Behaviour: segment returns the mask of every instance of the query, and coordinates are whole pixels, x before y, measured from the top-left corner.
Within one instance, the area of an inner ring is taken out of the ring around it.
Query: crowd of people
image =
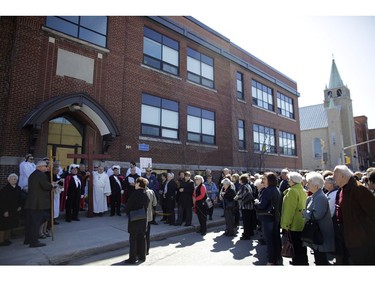
[[[0,246],[11,245],[10,236],[11,230],[19,225],[20,218],[24,220],[25,232],[24,244],[33,247],[41,247],[47,245],[39,240],[50,236],[51,224],[59,224],[58,219],[65,213],[64,218],[66,222],[79,221],[79,213],[87,208],[88,200],[88,183],[91,177],[93,184],[93,210],[94,216],[102,217],[108,210],[110,216],[120,216],[125,212],[128,217],[128,227],[130,247],[129,259],[124,262],[131,264],[145,260],[150,248],[150,234],[151,226],[161,223],[183,226],[191,226],[193,215],[197,216],[199,223],[198,233],[203,236],[207,234],[207,220],[212,220],[213,212],[223,210],[222,216],[225,220],[224,236],[233,237],[238,235],[240,224],[243,228],[240,240],[252,240],[256,231],[261,233],[258,243],[267,245],[267,265],[279,265],[284,262],[281,253],[283,236],[289,233],[294,250],[294,256],[290,263],[294,265],[309,265],[307,250],[312,251],[316,265],[329,265],[334,263],[338,265],[350,265],[375,264],[375,179],[375,168],[370,168],[365,172],[352,172],[346,165],[337,165],[333,171],[310,172],[306,171],[290,171],[283,169],[280,173],[270,172],[252,174],[232,171],[225,167],[217,181],[208,168],[203,174],[189,171],[180,171],[177,176],[171,171],[158,174],[148,167],[143,174],[135,162],[131,162],[129,168],[123,174],[119,165],[108,167],[97,165],[93,167],[93,171],[87,171],[84,164],[72,164],[64,171],[57,162],[51,163],[47,157],[34,164],[32,155],[28,154],[20,165],[19,177],[14,173],[9,175],[8,182],[0,191]],[[317,221],[324,238],[323,243],[315,244],[305,242],[301,237],[306,222],[312,219]],[[51,221],[51,202],[53,206],[53,221]]]

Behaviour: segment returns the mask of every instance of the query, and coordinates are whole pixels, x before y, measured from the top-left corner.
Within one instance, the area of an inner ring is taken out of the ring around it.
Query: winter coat
[[[306,208],[304,213],[305,223],[313,216],[318,223],[319,227],[323,237],[324,237],[324,241],[322,245],[308,244],[303,242],[305,246],[308,246],[313,249],[322,252],[334,252],[335,248],[335,243],[333,223],[331,217],[331,215],[327,198],[321,189],[320,189],[312,195],[307,198],[306,203]]]
[[[304,223],[304,219],[301,212],[305,209],[306,205],[307,194],[303,187],[299,182],[286,190],[284,192],[281,216],[281,228],[284,229],[299,232],[303,231]]]

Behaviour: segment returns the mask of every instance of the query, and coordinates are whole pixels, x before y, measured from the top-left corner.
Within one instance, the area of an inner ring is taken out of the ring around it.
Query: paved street
[[[203,238],[200,234],[194,233],[189,233],[182,235],[171,237],[158,241],[151,241],[150,255],[147,256],[146,262],[138,264],[140,266],[177,266],[181,265],[194,266],[208,265],[209,266],[247,266],[262,265],[266,264],[266,246],[258,244],[259,235],[256,235],[253,240],[243,241],[239,239],[243,229],[239,229],[239,234],[235,237],[229,237],[223,236],[224,232],[224,226],[212,228]],[[119,265],[124,260],[128,258],[128,247],[121,249],[73,261],[68,265]],[[284,258],[284,265],[289,267],[289,259]],[[314,265],[312,256],[310,253],[310,265]]]

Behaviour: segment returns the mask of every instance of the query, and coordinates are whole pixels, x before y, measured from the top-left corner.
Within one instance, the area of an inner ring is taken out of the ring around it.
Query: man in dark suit
[[[113,173],[109,178],[111,189],[110,202],[111,208],[111,212],[110,216],[114,216],[116,212],[117,216],[121,216],[120,207],[121,209],[121,196],[124,192],[124,177],[119,174],[120,172],[120,167],[119,165],[115,165],[112,167]]]
[[[194,182],[191,178],[191,174],[188,170],[184,174],[184,178],[180,183],[180,185],[177,191],[178,196],[177,194],[178,202],[177,201],[178,209],[178,214],[176,224],[181,225],[185,220],[185,226],[190,226],[192,221],[192,210],[193,202],[192,198],[194,190]]]
[[[40,227],[45,218],[49,216],[51,205],[50,194],[53,187],[45,173],[48,168],[48,164],[44,161],[39,161],[36,166],[36,170],[31,174],[28,180],[28,196],[25,203],[25,209],[27,213],[26,217],[25,226],[25,238],[24,243],[25,245],[29,244],[31,248],[36,247],[41,247],[47,245],[38,241]]]

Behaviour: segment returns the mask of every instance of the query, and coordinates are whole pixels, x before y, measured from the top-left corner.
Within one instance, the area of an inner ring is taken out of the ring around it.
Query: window
[[[262,108],[272,111],[274,111],[273,98],[273,90],[270,88],[254,80],[252,80],[252,94],[253,104],[254,104]]]
[[[254,147],[254,151],[262,152],[275,153],[276,153],[275,136],[275,130],[272,128],[266,127],[261,125],[253,124],[253,131]]]
[[[239,149],[244,149],[246,148],[245,139],[245,121],[243,120],[238,120],[238,135],[239,145]]]
[[[318,138],[314,138],[313,143],[314,153],[314,157],[319,158],[323,157],[322,156],[322,144],[320,139]]]
[[[295,134],[292,134],[287,132],[279,131],[279,153],[285,155],[297,156],[296,149],[296,138]]]
[[[215,144],[215,113],[210,111],[204,110],[196,107],[188,106],[187,113],[188,113],[187,117],[187,121],[188,139],[189,141],[207,144]]]
[[[239,72],[238,71],[236,75],[237,83],[237,98],[241,100],[244,100],[243,83],[243,74]]]
[[[46,26],[50,28],[63,33],[71,36],[94,44],[102,47],[106,47],[107,41],[107,16],[59,16],[61,17],[47,16],[46,19]]]
[[[202,85],[210,88],[214,88],[214,74],[213,59],[194,50],[188,47],[187,56],[187,60],[188,80]]]
[[[143,63],[149,66],[175,75],[179,75],[179,42],[178,42],[151,29],[144,27]]]
[[[179,105],[177,102],[166,99],[161,98],[147,94],[142,94],[141,127],[141,134],[147,136],[159,137],[163,138],[172,139],[178,139],[179,137],[178,131],[179,125]]]
[[[284,95],[280,93],[277,93],[277,102],[278,114],[280,114],[289,118],[294,119],[294,114],[293,99]]]

